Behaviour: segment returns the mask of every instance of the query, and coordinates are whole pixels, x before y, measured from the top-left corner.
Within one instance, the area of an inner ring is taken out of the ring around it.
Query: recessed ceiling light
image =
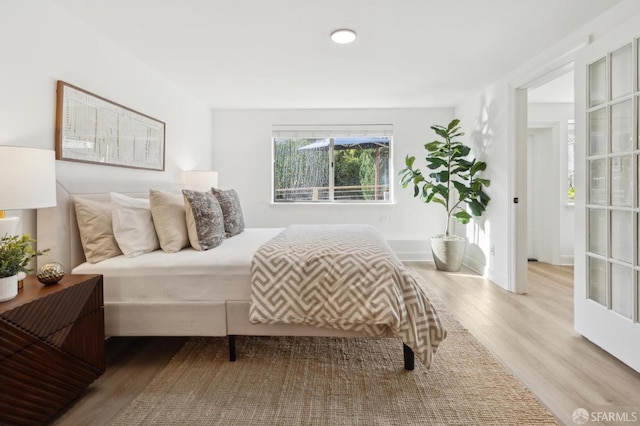
[[[347,44],[353,42],[356,38],[356,34],[353,30],[347,29],[338,29],[331,33],[330,37],[335,43],[342,44]]]

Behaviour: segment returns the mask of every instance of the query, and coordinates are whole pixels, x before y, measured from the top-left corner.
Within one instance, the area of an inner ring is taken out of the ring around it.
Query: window
[[[574,158],[575,152],[575,143],[574,120],[568,120],[568,138],[567,142],[568,154],[568,179],[567,200],[569,204],[574,204],[575,186],[575,162]]]
[[[272,133],[273,155],[273,201],[277,203],[286,202],[339,202],[362,203],[390,203],[390,156],[392,137],[392,129],[390,125],[368,125],[361,126],[275,126]]]

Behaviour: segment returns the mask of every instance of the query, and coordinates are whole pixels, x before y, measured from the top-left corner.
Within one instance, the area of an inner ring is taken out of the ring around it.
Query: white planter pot
[[[443,271],[456,272],[461,269],[466,244],[466,240],[462,237],[453,235],[448,237],[443,235],[439,235],[431,238],[431,248],[436,268]]]
[[[12,275],[14,276],[0,278],[0,302],[10,300],[16,297],[18,292],[18,275]]]

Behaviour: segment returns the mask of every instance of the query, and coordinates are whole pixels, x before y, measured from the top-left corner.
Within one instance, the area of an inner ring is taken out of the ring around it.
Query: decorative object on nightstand
[[[52,207],[56,205],[55,151],[31,148],[0,145],[0,158],[2,158],[2,167],[0,167],[0,237],[7,235],[15,235],[19,219],[18,217],[5,217],[4,210],[16,210]]]
[[[64,276],[65,274],[63,266],[57,262],[51,262],[45,264],[40,267],[37,273],[37,280],[46,285],[50,285],[58,283]]]
[[[185,189],[204,192],[210,192],[212,187],[218,187],[218,172],[205,170],[191,170],[189,171],[183,171],[182,174],[183,188]]]
[[[33,249],[32,244],[35,240],[31,239],[29,235],[16,236],[14,235],[5,235],[0,238],[0,302],[10,300],[16,297],[18,292],[18,274],[22,272],[26,273],[32,271],[28,266],[29,262],[34,258],[48,251],[48,249],[39,251]]]

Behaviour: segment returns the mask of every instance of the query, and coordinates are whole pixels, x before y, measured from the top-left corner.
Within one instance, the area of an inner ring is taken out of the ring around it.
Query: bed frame
[[[252,324],[249,320],[249,300],[200,300],[196,301],[170,300],[159,303],[116,303],[104,297],[106,336],[228,336],[230,361],[235,361],[237,357],[235,335],[258,336],[313,336],[336,337],[363,337],[362,333],[294,324]],[[72,179],[59,179],[57,185],[57,207],[37,210],[37,244],[39,249],[50,248],[48,252],[38,258],[38,266],[51,261],[60,262],[68,273],[85,261],[76,220],[74,202],[75,196],[104,201],[110,200],[109,192],[117,192],[134,197],[147,198],[150,189],[178,192],[183,188],[180,184],[160,181],[92,181]],[[413,370],[415,364],[413,351],[403,344],[405,370]],[[104,285],[109,286],[112,278],[104,276]]]

